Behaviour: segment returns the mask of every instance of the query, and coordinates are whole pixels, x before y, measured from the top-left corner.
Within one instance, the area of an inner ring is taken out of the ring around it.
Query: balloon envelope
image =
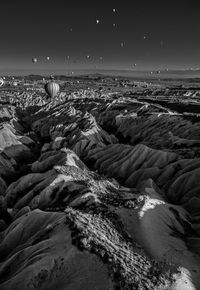
[[[37,62],[37,58],[32,58],[32,62],[35,63]]]
[[[4,85],[4,81],[1,77],[0,80],[0,87]]]
[[[52,98],[56,96],[58,94],[59,90],[60,89],[58,84],[54,82],[49,82],[45,84],[45,90],[50,97]]]

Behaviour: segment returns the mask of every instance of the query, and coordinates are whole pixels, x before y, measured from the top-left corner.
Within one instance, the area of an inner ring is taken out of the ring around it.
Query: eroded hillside
[[[0,251],[0,290],[15,289],[131,289],[200,289],[200,200],[199,196],[200,184],[200,122],[199,115],[193,112],[185,114],[182,110],[174,110],[164,103],[160,104],[157,96],[137,95],[128,96],[117,92],[109,92],[92,89],[84,90],[80,89],[71,93],[62,94],[52,100],[45,99],[42,93],[18,92],[1,95],[0,122]],[[164,100],[169,104],[172,100],[168,94]],[[186,96],[196,100],[199,105],[197,96]]]

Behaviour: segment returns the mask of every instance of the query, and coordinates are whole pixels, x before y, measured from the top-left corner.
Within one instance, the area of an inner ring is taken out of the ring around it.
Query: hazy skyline
[[[170,1],[132,1],[113,4],[109,2],[91,2],[85,1],[80,4],[76,3],[58,0],[54,3],[45,1],[37,1],[31,2],[19,0],[9,4],[5,0],[1,5],[1,16],[0,20],[1,30],[0,63],[0,71],[5,73],[14,71],[53,72],[57,70],[66,71],[81,69],[113,69],[154,70],[167,68],[172,69],[184,69],[192,67],[200,67],[200,28],[199,5],[197,1],[182,1],[178,0]],[[35,65],[31,61],[32,57],[36,57],[38,61]],[[45,59],[49,56],[50,60]]]

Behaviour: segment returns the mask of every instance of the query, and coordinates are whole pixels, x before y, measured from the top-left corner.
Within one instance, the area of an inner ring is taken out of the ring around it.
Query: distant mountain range
[[[155,71],[129,70],[110,70],[87,69],[83,70],[78,70],[70,71],[66,70],[44,71],[27,71],[29,70],[18,71],[16,70],[12,72],[4,70],[0,70],[0,75],[4,76],[8,75],[19,76],[19,75],[24,76],[29,78],[27,79],[41,79],[44,77],[48,77],[52,74],[59,77],[61,79],[67,79],[71,77],[81,76],[85,78],[89,77],[90,78],[94,78],[109,76],[120,77],[137,78],[158,79],[162,79],[181,78],[179,79],[186,78],[200,78],[200,69],[175,70],[159,70]]]

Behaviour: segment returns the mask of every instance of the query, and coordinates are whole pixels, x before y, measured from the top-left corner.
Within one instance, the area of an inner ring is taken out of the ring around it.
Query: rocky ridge
[[[116,93],[104,95],[99,92],[81,90],[51,101],[42,99],[40,95],[31,98],[27,93],[17,98],[17,102],[9,99],[10,104],[2,105],[0,113],[1,125],[0,144],[1,148],[0,197],[0,289],[171,289],[199,289],[200,260],[199,253],[200,226],[199,221],[199,181],[200,163],[198,159],[200,139],[198,129],[199,123],[198,119],[170,110],[160,105],[147,103],[136,98],[127,98]]]

